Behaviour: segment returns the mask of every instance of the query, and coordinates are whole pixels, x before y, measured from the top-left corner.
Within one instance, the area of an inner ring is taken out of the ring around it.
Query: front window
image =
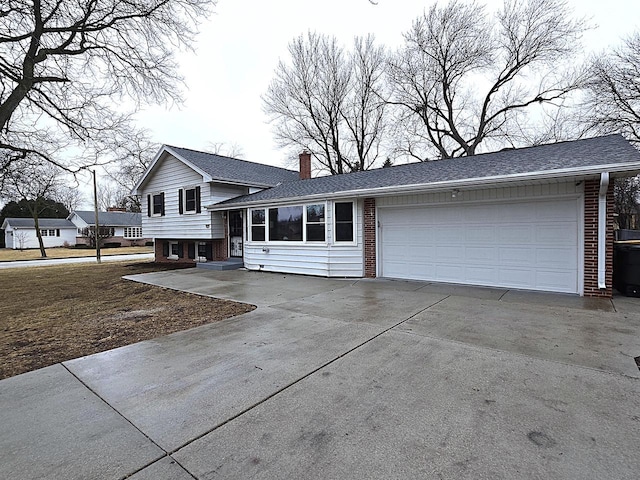
[[[41,235],[42,236],[48,236],[48,230],[42,230],[40,231]]]
[[[303,210],[302,206],[289,206],[285,207],[269,208],[269,241],[302,241],[303,223]]]
[[[265,209],[256,209],[251,211],[251,239],[254,241],[265,241]]]
[[[352,242],[354,237],[353,230],[353,202],[337,202],[335,205],[335,242]]]
[[[142,228],[140,227],[125,227],[124,230],[124,238],[131,239],[135,239],[142,238]]]
[[[54,228],[53,230],[49,230],[49,236],[56,236],[56,232]]]
[[[325,204],[319,204],[315,205],[306,205],[306,241],[325,241]]]

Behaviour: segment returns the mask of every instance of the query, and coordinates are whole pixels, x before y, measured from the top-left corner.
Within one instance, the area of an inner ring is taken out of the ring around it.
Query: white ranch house
[[[385,277],[611,297],[613,237],[613,179],[617,176],[631,176],[640,172],[640,153],[619,135],[606,136],[432,162],[416,163],[335,176],[310,178],[309,155],[301,155],[301,176],[296,172],[175,147],[163,146],[133,192],[143,197],[143,230],[156,241],[156,261],[202,262],[236,257],[246,269],[335,277]]]
[[[5,248],[12,249],[30,249],[39,248],[39,243],[37,237],[34,220],[31,218],[6,218],[1,227],[4,231],[5,239]],[[75,245],[76,237],[76,227],[73,223],[66,219],[39,219],[39,227],[41,231],[44,247],[49,248]]]

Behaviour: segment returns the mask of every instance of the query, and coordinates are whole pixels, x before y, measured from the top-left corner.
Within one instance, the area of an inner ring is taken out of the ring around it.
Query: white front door
[[[579,199],[572,198],[535,201],[413,207],[379,208],[380,275],[386,277],[572,293],[579,293]]]

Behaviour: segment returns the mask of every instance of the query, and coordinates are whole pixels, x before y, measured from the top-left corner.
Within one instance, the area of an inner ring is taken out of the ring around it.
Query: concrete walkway
[[[12,261],[0,262],[0,269],[34,267],[68,264],[87,263],[96,263],[96,256],[92,256],[90,257],[53,258],[51,258],[36,260]],[[135,253],[133,254],[127,254],[109,255],[101,256],[101,261],[104,262],[152,260],[154,257],[154,253]]]
[[[570,296],[383,280],[340,280],[239,271],[215,272],[192,269],[133,276],[138,281],[257,304],[259,309],[236,318],[79,359],[0,381],[0,478],[131,479],[296,478],[314,479],[363,478],[532,478],[633,479],[640,470],[640,372],[633,358],[640,355],[640,301],[617,297],[613,302],[588,300]]]

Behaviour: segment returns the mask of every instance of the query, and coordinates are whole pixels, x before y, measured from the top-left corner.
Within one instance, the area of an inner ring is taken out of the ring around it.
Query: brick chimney
[[[305,150],[299,154],[299,179],[311,179],[311,153]]]
[[[107,210],[107,212],[126,212],[126,208],[116,207],[108,207]]]

